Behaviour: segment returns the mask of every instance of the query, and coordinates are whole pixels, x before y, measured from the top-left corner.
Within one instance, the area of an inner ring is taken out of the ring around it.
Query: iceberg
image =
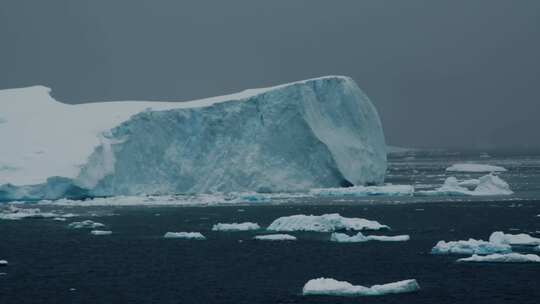
[[[511,253],[511,248],[509,245],[490,242],[487,242],[482,240],[468,239],[470,240],[451,241],[447,242],[443,241],[440,241],[432,248],[431,253],[434,254],[461,254],[466,255],[479,254],[483,255],[497,253]]]
[[[490,165],[481,164],[463,163],[461,164],[455,164],[447,168],[446,171],[451,172],[477,173],[483,173],[500,172],[504,172],[508,171],[503,167]]]
[[[303,295],[319,295],[342,296],[377,296],[389,294],[393,294],[406,293],[418,291],[420,287],[416,280],[413,279],[400,281],[392,283],[380,285],[375,285],[370,287],[366,287],[358,285],[352,285],[351,283],[344,281],[340,281],[330,278],[319,278],[317,279],[312,279],[305,284],[303,288]]]
[[[6,260],[0,260],[0,266],[7,266],[8,265],[8,261]]]
[[[303,231],[326,232],[331,232],[339,230],[374,230],[387,229],[391,228],[376,221],[373,221],[361,218],[351,218],[343,217],[336,213],[337,214],[324,214],[319,216],[313,215],[294,215],[281,217],[275,220],[268,226],[267,230],[274,231]]]
[[[103,223],[95,222],[91,220],[83,220],[85,221],[73,222],[69,224],[68,223],[68,227],[74,229],[87,229],[85,228],[91,229],[100,228],[105,226]]]
[[[1,118],[0,137],[11,143],[0,148],[0,200],[32,200],[127,195],[161,195],[183,193],[244,192],[304,192],[310,189],[357,185],[382,184],[387,165],[384,135],[378,113],[372,103],[351,78],[340,76],[327,76],[266,88],[249,90],[229,95],[188,102],[103,102],[73,105],[64,104],[53,99],[49,89],[41,86],[0,91]]]
[[[294,241],[298,239],[294,236],[287,234],[270,234],[268,235],[259,235],[254,237],[254,239],[258,240],[275,241]]]
[[[531,254],[507,253],[505,254],[493,254],[482,256],[476,254],[470,257],[466,258],[462,258],[457,260],[459,262],[473,262],[496,263],[521,263],[536,262],[540,262],[540,256]]]
[[[366,236],[359,232],[355,235],[351,236],[343,233],[332,233],[330,240],[334,242],[347,243],[365,242],[370,241],[396,242],[403,241],[407,241],[411,239],[409,235],[386,236],[382,236],[372,235]]]
[[[540,245],[540,238],[536,238],[524,233],[518,234],[506,234],[500,231],[496,231],[491,234],[489,238],[489,241],[496,244],[513,245],[533,246]]]
[[[454,177],[448,177],[442,186],[434,190],[418,191],[415,195],[424,196],[440,196],[444,195],[451,196],[487,196],[510,195],[514,193],[506,182],[496,175],[489,174],[479,178],[477,182],[472,180],[468,180],[460,182]],[[470,190],[466,187],[476,184],[476,185],[474,190]]]
[[[216,224],[212,227],[212,231],[242,231],[257,230],[261,228],[257,223],[247,222],[243,222],[245,223],[220,223]]]
[[[166,232],[163,237],[166,238],[173,238],[188,239],[201,240],[205,240],[206,238],[205,236],[198,232]]]
[[[112,233],[112,231],[100,230],[92,230],[90,233],[93,235],[99,236],[104,235],[111,235]]]
[[[325,197],[348,196],[356,197],[375,196],[412,196],[414,193],[414,187],[410,185],[392,185],[388,185],[376,186],[359,186],[335,188],[327,188],[311,189],[310,194],[314,196]]]

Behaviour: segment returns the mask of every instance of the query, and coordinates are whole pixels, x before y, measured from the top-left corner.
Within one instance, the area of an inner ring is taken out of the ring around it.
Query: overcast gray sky
[[[388,143],[402,146],[486,148],[495,147],[540,147],[540,1],[527,0],[443,1],[430,0],[386,1],[325,1],[303,0],[265,1],[246,0],[242,1],[143,1],[3,0],[0,7],[0,89],[38,84],[51,87],[55,98],[68,103],[91,101],[132,99],[185,100],[224,94],[254,87],[261,87],[330,74],[350,75],[375,103],[382,118]]]

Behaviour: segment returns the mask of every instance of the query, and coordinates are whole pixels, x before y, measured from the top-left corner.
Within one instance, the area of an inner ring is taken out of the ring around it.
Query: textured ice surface
[[[112,231],[100,230],[92,230],[90,233],[93,235],[99,236],[104,235],[111,235],[112,233]]]
[[[249,222],[245,222],[241,223],[221,223],[215,224],[212,228],[213,231],[242,231],[257,230],[261,228],[257,223]]]
[[[326,214],[318,216],[314,215],[296,215],[281,217],[272,222],[267,229],[273,231],[306,231],[327,232],[331,232],[339,230],[370,230],[389,229],[389,227],[378,222],[360,218],[351,218],[343,217],[336,213],[337,214]]]
[[[414,193],[414,187],[409,185],[384,185],[380,186],[359,186],[335,188],[327,188],[311,189],[310,194],[317,196],[325,197],[340,196],[351,196],[355,197],[374,196],[384,195],[387,196],[412,196]]]
[[[492,254],[484,256],[476,255],[476,254],[470,257],[458,259],[458,262],[478,262],[501,263],[521,263],[536,262],[540,262],[540,256],[532,254],[508,253],[504,254]]]
[[[287,234],[270,234],[268,235],[259,235],[254,237],[254,239],[260,240],[273,241],[294,241],[298,239],[294,236]]]
[[[68,225],[69,228],[76,229],[85,229],[87,228],[92,229],[96,228],[105,227],[105,225],[103,223],[95,222],[91,220],[83,220],[85,221],[73,222]]]
[[[405,293],[418,291],[421,288],[415,279],[399,281],[392,283],[380,285],[375,285],[370,287],[366,287],[358,285],[353,285],[345,281],[339,281],[329,278],[319,278],[308,281],[303,288],[303,295],[320,295],[343,296],[377,296],[391,294]]]
[[[455,164],[450,167],[447,168],[446,171],[453,172],[457,172],[478,173],[501,172],[503,172],[507,171],[504,167],[489,165],[481,164],[463,163],[461,164]]]
[[[115,102],[68,105],[56,101],[49,96],[49,88],[35,87],[0,91],[0,103],[4,120],[0,127],[0,137],[11,143],[0,150],[1,167],[0,185],[0,199],[53,199],[65,196],[122,195],[249,191],[304,191],[319,187],[337,187],[344,184],[364,185],[383,183],[386,167],[386,147],[379,117],[374,107],[350,77],[328,76],[264,89],[250,90],[237,94],[184,103]]]
[[[489,174],[479,178],[478,180],[468,180],[461,182],[454,177],[448,177],[442,186],[434,190],[420,191],[416,192],[417,195],[424,196],[486,196],[509,195],[514,194],[510,187],[506,182],[496,175]],[[476,184],[475,190],[470,190],[466,187]]]
[[[332,233],[330,240],[335,242],[350,243],[360,242],[375,241],[391,242],[406,241],[410,240],[410,236],[408,235],[385,236],[373,235],[366,236],[359,231],[356,235],[350,236],[344,233]]]
[[[506,234],[500,231],[497,231],[492,233],[489,239],[490,242],[498,244],[517,245],[527,245],[531,246],[540,245],[540,238],[536,238],[524,233],[518,234]]]
[[[470,240],[451,241],[447,242],[443,241],[440,241],[432,248],[431,253],[434,254],[462,254],[466,255],[479,254],[486,255],[484,254],[503,253],[511,253],[511,249],[510,245],[488,242],[482,240],[468,239]]]
[[[168,232],[164,234],[164,238],[173,238],[188,239],[201,240],[205,240],[206,238],[204,235],[199,232]]]

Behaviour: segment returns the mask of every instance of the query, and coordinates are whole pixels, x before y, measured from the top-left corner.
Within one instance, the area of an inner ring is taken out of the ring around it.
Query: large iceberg
[[[512,251],[510,246],[506,244],[494,243],[481,240],[469,239],[470,240],[451,241],[447,242],[443,241],[440,241],[432,248],[431,253],[434,254],[464,254],[466,255],[479,254],[486,255],[484,254],[503,253],[509,253]]]
[[[456,260],[459,262],[473,262],[496,263],[526,263],[533,262],[537,263],[540,262],[540,256],[532,254],[508,253],[504,254],[493,254],[482,256],[474,254],[473,256],[467,258],[463,258]]]
[[[347,185],[382,184],[386,169],[386,147],[381,123],[375,107],[351,78],[340,76],[328,76],[262,89],[248,90],[240,93],[184,103],[164,102],[110,102],[69,105],[58,102],[49,96],[50,90],[41,86],[0,91],[0,138],[9,143],[0,149],[0,200],[72,198],[94,196],[215,192],[247,191],[272,192],[290,192]]]
[[[337,214],[324,214],[319,216],[313,215],[303,215],[303,214],[281,217],[275,220],[268,226],[267,230],[274,231],[303,231],[326,232],[331,232],[341,230],[370,230],[389,229],[389,227],[378,222],[361,218],[351,218],[343,217],[336,213]]]
[[[370,287],[367,287],[359,285],[352,285],[351,283],[344,281],[340,281],[330,278],[319,278],[317,279],[312,279],[305,284],[303,288],[303,295],[320,295],[343,296],[377,296],[391,294],[405,293],[418,291],[420,288],[416,280],[412,279],[395,282],[381,285],[374,285]]]

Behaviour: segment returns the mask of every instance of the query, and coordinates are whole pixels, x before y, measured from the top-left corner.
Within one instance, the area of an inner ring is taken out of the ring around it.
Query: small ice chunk
[[[482,173],[499,172],[503,172],[508,171],[504,168],[499,166],[487,165],[483,164],[463,163],[458,163],[460,164],[455,164],[447,168],[446,171],[450,172],[454,172],[477,173]]]
[[[0,260],[0,266],[7,266],[8,265],[8,261],[6,260]]]
[[[234,231],[242,231],[257,230],[261,228],[257,223],[249,222],[244,222],[242,223],[220,223],[216,224],[212,227],[212,231],[225,231],[229,232]]]
[[[267,229],[271,231],[304,231],[327,232],[331,232],[339,230],[370,230],[389,229],[389,227],[378,222],[360,218],[351,218],[343,217],[336,213],[334,214],[324,214],[319,216],[313,215],[301,215],[303,214],[281,217],[273,221]]]
[[[467,258],[463,258],[456,260],[459,262],[475,262],[498,263],[519,263],[536,262],[540,262],[540,256],[533,254],[508,253],[507,253],[505,254],[493,254],[482,256],[474,254],[473,256]]]
[[[377,186],[357,186],[341,188],[319,188],[310,190],[310,194],[317,196],[325,197],[344,196],[363,197],[368,196],[412,196],[414,193],[414,187],[410,185],[395,185],[387,184],[389,185]]]
[[[298,239],[294,236],[287,234],[270,234],[268,235],[260,235],[253,237],[258,240],[277,241],[294,241]]]
[[[98,230],[92,230],[90,233],[93,235],[111,235],[112,233],[112,231]]]
[[[382,236],[372,235],[366,236],[359,232],[356,235],[350,236],[344,233],[332,233],[330,240],[334,242],[349,243],[361,242],[374,241],[392,242],[407,241],[411,239],[409,235],[386,236]]]
[[[168,232],[164,234],[164,238],[172,238],[189,239],[200,240],[204,240],[207,238],[199,232]]]
[[[19,220],[29,218],[34,219],[51,218],[63,216],[54,212],[43,212],[38,208],[21,208],[11,205],[6,208],[0,213],[0,220]]]
[[[511,253],[511,249],[510,245],[487,242],[482,240],[468,239],[470,240],[450,241],[451,242],[440,241],[432,248],[431,253],[434,254],[464,254],[468,255],[475,254]]]
[[[76,229],[82,229],[87,228],[92,229],[104,227],[106,226],[103,223],[95,222],[91,220],[85,220],[83,221],[77,222],[73,222],[68,225],[69,228]]]
[[[406,293],[418,291],[420,287],[416,280],[413,279],[400,281],[392,283],[380,285],[375,285],[370,287],[366,287],[359,285],[352,285],[351,283],[344,281],[340,281],[330,278],[320,278],[316,279],[312,279],[305,284],[303,288],[303,295],[320,295],[343,296],[376,296],[390,294]]]
[[[437,196],[441,195],[456,196],[481,196],[504,195],[509,195],[513,194],[508,184],[499,177],[491,174],[489,174],[478,178],[478,184],[474,190],[470,190],[466,187],[461,185],[462,182],[460,182],[454,177],[448,177],[442,186],[434,190],[420,191],[416,192],[417,195],[424,196]],[[472,182],[468,181],[466,182],[472,185]]]
[[[52,219],[55,221],[66,221],[66,218],[60,217],[56,217]]]
[[[492,233],[489,239],[490,242],[498,244],[517,245],[528,245],[532,246],[536,245],[540,245],[540,238],[536,238],[524,233],[518,234],[506,234],[500,231],[497,231]]]

